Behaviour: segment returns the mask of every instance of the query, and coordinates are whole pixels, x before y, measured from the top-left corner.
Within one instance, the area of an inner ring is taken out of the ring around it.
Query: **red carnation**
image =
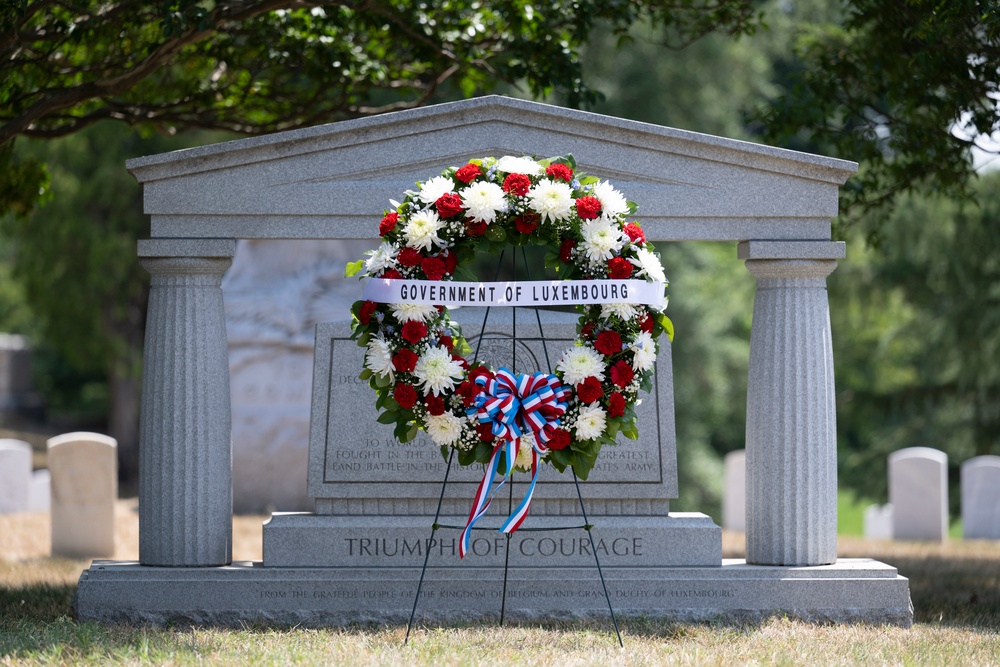
[[[444,399],[438,396],[430,395],[423,400],[429,414],[433,416],[443,415],[445,409]]]
[[[577,213],[581,219],[596,219],[601,211],[601,203],[598,198],[590,196],[585,196],[576,200]]]
[[[451,193],[446,193],[436,200],[435,205],[441,218],[448,218],[456,215],[462,212],[463,208],[461,197],[457,194]]]
[[[365,301],[359,309],[358,319],[362,324],[366,325],[370,323],[372,317],[377,307],[377,303],[370,301]]]
[[[412,320],[403,324],[401,332],[403,339],[412,344],[418,343],[427,335],[428,331],[426,326],[423,322]]]
[[[476,396],[479,393],[478,388],[474,383],[468,380],[466,380],[459,384],[455,391],[455,394],[461,397],[465,407],[470,407],[473,403]]]
[[[495,438],[492,432],[490,423],[481,423],[476,426],[476,430],[479,436],[479,439],[484,442],[492,442]]]
[[[568,183],[572,181],[573,177],[573,172],[571,168],[564,164],[558,163],[549,165],[546,169],[546,174],[555,180],[560,180]]]
[[[426,257],[421,262],[421,269],[429,280],[440,280],[446,272],[446,266],[444,261],[438,257]]]
[[[454,345],[453,338],[450,336],[442,335],[439,339],[439,345],[446,347],[449,351],[453,349]]]
[[[400,372],[412,372],[418,359],[417,355],[409,349],[401,348],[392,358],[392,364],[395,369]]]
[[[441,257],[445,263],[446,273],[450,274],[454,274],[458,264],[458,257],[456,253],[449,251],[445,251],[445,253],[441,255]]]
[[[524,174],[512,173],[506,177],[502,185],[503,191],[509,193],[513,192],[516,196],[523,196],[527,194],[531,186],[530,178]]]
[[[612,382],[616,385],[623,388],[627,386],[634,378],[634,372],[630,365],[624,361],[619,361],[611,367],[610,372]]]
[[[384,236],[394,230],[398,221],[398,213],[394,212],[390,212],[384,216],[379,225],[379,232],[380,236]]]
[[[487,231],[487,223],[483,221],[475,221],[466,219],[465,223],[467,236],[474,237],[482,236]]]
[[[559,252],[561,261],[565,263],[569,262],[571,258],[571,253],[577,242],[569,238],[564,238],[562,241]]]
[[[593,321],[587,321],[581,329],[581,335],[586,338],[590,338],[597,324]]]
[[[595,349],[607,356],[611,356],[622,351],[622,343],[620,335],[616,331],[610,330],[606,330],[599,333],[594,344]]]
[[[633,268],[632,264],[626,259],[622,257],[613,257],[607,261],[609,277],[613,279],[625,279],[631,276]]]
[[[623,226],[624,233],[629,237],[632,242],[641,244],[645,244],[645,236],[643,231],[637,223],[632,222]]]
[[[612,392],[609,397],[608,406],[608,415],[612,418],[623,416],[625,411],[625,400],[622,394],[618,392]]]
[[[393,397],[402,409],[410,409],[415,405],[417,398],[417,393],[413,387],[402,382],[396,384],[393,394]]]
[[[548,448],[554,450],[560,450],[570,445],[571,439],[569,432],[561,429],[555,429],[551,432],[549,441],[546,443]]]
[[[455,171],[455,177],[462,182],[467,184],[474,180],[481,175],[482,171],[480,165],[469,163]]]
[[[589,376],[582,382],[576,385],[576,393],[581,402],[585,404],[589,404],[599,400],[605,394],[600,382],[595,376]]]
[[[385,270],[380,277],[384,279],[401,279],[402,275],[395,269],[390,268]]]
[[[399,251],[397,258],[400,265],[408,267],[412,267],[420,265],[423,257],[419,251],[412,247],[406,246]]]
[[[514,220],[515,226],[518,232],[525,234],[530,234],[539,226],[540,216],[536,213],[529,211]]]
[[[654,327],[654,323],[652,318],[647,311],[643,316],[639,324],[641,330],[648,333],[652,333]]]

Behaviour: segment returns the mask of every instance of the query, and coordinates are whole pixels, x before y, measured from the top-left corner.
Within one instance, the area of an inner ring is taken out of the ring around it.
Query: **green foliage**
[[[786,60],[781,92],[754,114],[766,140],[782,145],[808,149],[862,162],[862,169],[842,190],[842,210],[854,219],[892,203],[904,192],[930,191],[965,198],[970,196],[974,170],[970,151],[978,135],[1000,131],[1000,121],[995,102],[1000,92],[1000,7],[995,2],[974,0],[885,2],[881,0],[847,0],[843,22],[803,26],[794,56]]]

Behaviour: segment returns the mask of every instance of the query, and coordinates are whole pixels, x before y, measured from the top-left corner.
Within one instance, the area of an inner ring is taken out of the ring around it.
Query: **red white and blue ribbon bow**
[[[467,414],[483,424],[490,424],[491,431],[497,441],[485,474],[477,489],[472,508],[459,545],[459,555],[463,559],[469,547],[471,532],[475,523],[486,514],[494,496],[511,474],[521,446],[530,446],[532,455],[531,481],[525,497],[500,528],[500,532],[509,534],[517,530],[527,515],[537,478],[539,461],[548,451],[547,444],[566,410],[570,393],[555,376],[541,373],[515,375],[506,368],[500,368],[494,377],[478,376],[475,381],[480,390],[475,400],[475,406],[468,409]],[[496,487],[492,488],[502,454],[505,465],[501,481]]]

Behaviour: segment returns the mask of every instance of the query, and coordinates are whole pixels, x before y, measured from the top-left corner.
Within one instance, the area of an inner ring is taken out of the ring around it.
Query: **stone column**
[[[221,280],[235,253],[235,239],[157,239],[138,241],[142,266],[152,275],[146,326],[140,424],[139,481],[139,557],[144,566],[217,566],[231,563],[232,521],[231,424],[228,358]]]
[[[822,565],[837,561],[837,472],[834,373],[826,279],[845,255],[844,243],[751,241],[739,244],[738,255],[757,280],[751,337],[748,385],[746,443],[746,562],[761,565]]]

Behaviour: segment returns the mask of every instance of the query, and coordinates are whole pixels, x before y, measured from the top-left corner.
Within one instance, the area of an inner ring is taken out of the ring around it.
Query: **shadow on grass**
[[[915,622],[957,627],[1000,629],[1000,559],[978,558],[953,559],[946,556],[930,555],[919,557],[893,556],[888,559],[901,575],[909,579]]]

